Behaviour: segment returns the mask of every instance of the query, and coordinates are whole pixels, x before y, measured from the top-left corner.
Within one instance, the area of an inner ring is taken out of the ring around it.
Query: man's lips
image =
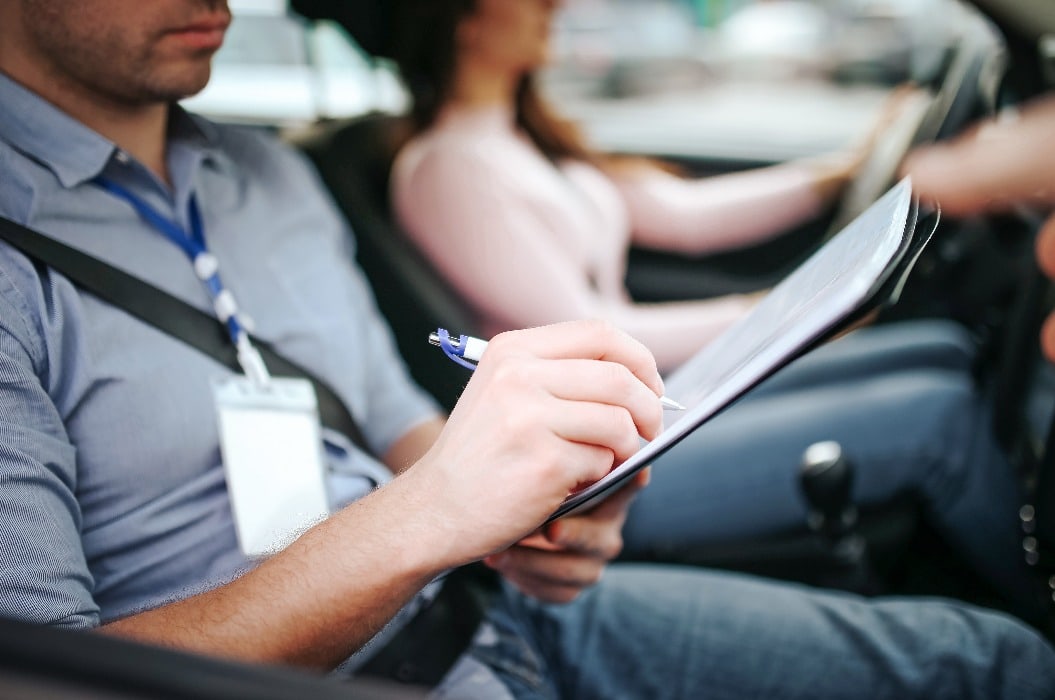
[[[199,49],[218,49],[222,45],[226,31],[230,23],[230,17],[218,17],[218,18],[199,21],[166,32],[166,34],[177,39],[186,45]]]

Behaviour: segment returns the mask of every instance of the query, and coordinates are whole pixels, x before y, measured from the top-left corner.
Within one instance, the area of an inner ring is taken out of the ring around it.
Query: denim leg
[[[836,382],[848,382],[867,379],[889,372],[923,369],[943,370],[968,374],[972,371],[977,356],[977,345],[965,328],[959,323],[943,320],[921,320],[900,322],[863,328],[822,346],[800,358],[762,383],[745,397],[745,402],[778,392],[822,386]]]
[[[1055,651],[1032,630],[1006,616],[943,600],[872,599],[703,570],[649,565],[615,565],[600,583],[570,605],[548,606],[511,592],[490,612],[488,637],[468,654],[475,668],[488,668],[512,698],[598,700],[626,699],[823,698],[1032,699],[1055,697]],[[443,697],[467,699],[501,697],[473,692],[482,685],[444,682]]]
[[[774,534],[805,525],[806,507],[798,489],[797,468],[805,447],[819,440],[837,440],[855,467],[854,499],[857,504],[880,503],[905,492],[918,496],[935,528],[985,577],[1013,599],[1028,598],[1028,574],[1018,552],[1019,531],[1017,512],[1021,502],[1016,478],[993,437],[988,414],[969,377],[954,371],[917,370],[892,373],[844,385],[837,383],[804,391],[786,391],[734,407],[705,425],[656,462],[651,485],[633,503],[624,533],[627,557],[665,552],[672,556],[706,544]]]

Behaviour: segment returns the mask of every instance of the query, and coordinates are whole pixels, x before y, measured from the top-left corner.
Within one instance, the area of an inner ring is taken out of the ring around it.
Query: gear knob
[[[827,441],[813,444],[804,452],[799,474],[800,487],[809,507],[809,523],[812,529],[823,532],[834,539],[847,533],[856,522],[856,510],[851,501],[851,492],[853,484],[853,469],[837,442]]]

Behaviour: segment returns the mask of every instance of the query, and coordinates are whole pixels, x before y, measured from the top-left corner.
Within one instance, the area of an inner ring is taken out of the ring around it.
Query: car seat
[[[443,353],[428,344],[428,334],[441,326],[454,334],[479,335],[477,323],[465,303],[408,239],[393,218],[388,205],[388,174],[403,130],[403,118],[384,113],[372,113],[347,121],[323,123],[293,140],[311,159],[350,224],[355,237],[357,258],[371,283],[380,309],[388,320],[401,353],[406,360],[414,379],[446,408],[451,410],[468,378],[467,372],[449,361]]]
[[[351,224],[357,240],[357,256],[373,286],[380,307],[393,328],[397,342],[416,380],[448,408],[452,407],[468,376],[425,341],[429,332],[438,326],[473,335],[477,325],[466,305],[407,238],[393,218],[388,199],[389,169],[407,128],[403,117],[377,112],[346,121],[324,123],[295,141],[311,158]],[[939,593],[1000,606],[994,594],[977,581],[920,519],[920,506],[905,496],[861,512],[857,530],[868,546],[868,557],[857,561],[868,565],[870,575],[862,578],[860,569],[847,569],[847,560],[805,526],[774,537],[726,543],[690,554],[687,563],[720,567],[867,592]],[[1027,338],[1028,322],[1015,332]],[[997,384],[1013,379],[1005,376]]]

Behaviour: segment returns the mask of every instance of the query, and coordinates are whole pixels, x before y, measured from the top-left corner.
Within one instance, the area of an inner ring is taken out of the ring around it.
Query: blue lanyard
[[[221,322],[225,324],[232,341],[238,352],[239,361],[247,375],[259,383],[266,384],[270,378],[258,352],[251,345],[248,335],[239,319],[239,310],[234,297],[224,286],[220,277],[218,260],[207,250],[201,213],[194,195],[190,197],[188,207],[189,232],[163,215],[136,194],[107,178],[100,176],[95,179],[96,184],[111,194],[127,202],[135,209],[142,219],[183,250],[192,263],[196,275],[203,283],[211,296],[215,313]]]

